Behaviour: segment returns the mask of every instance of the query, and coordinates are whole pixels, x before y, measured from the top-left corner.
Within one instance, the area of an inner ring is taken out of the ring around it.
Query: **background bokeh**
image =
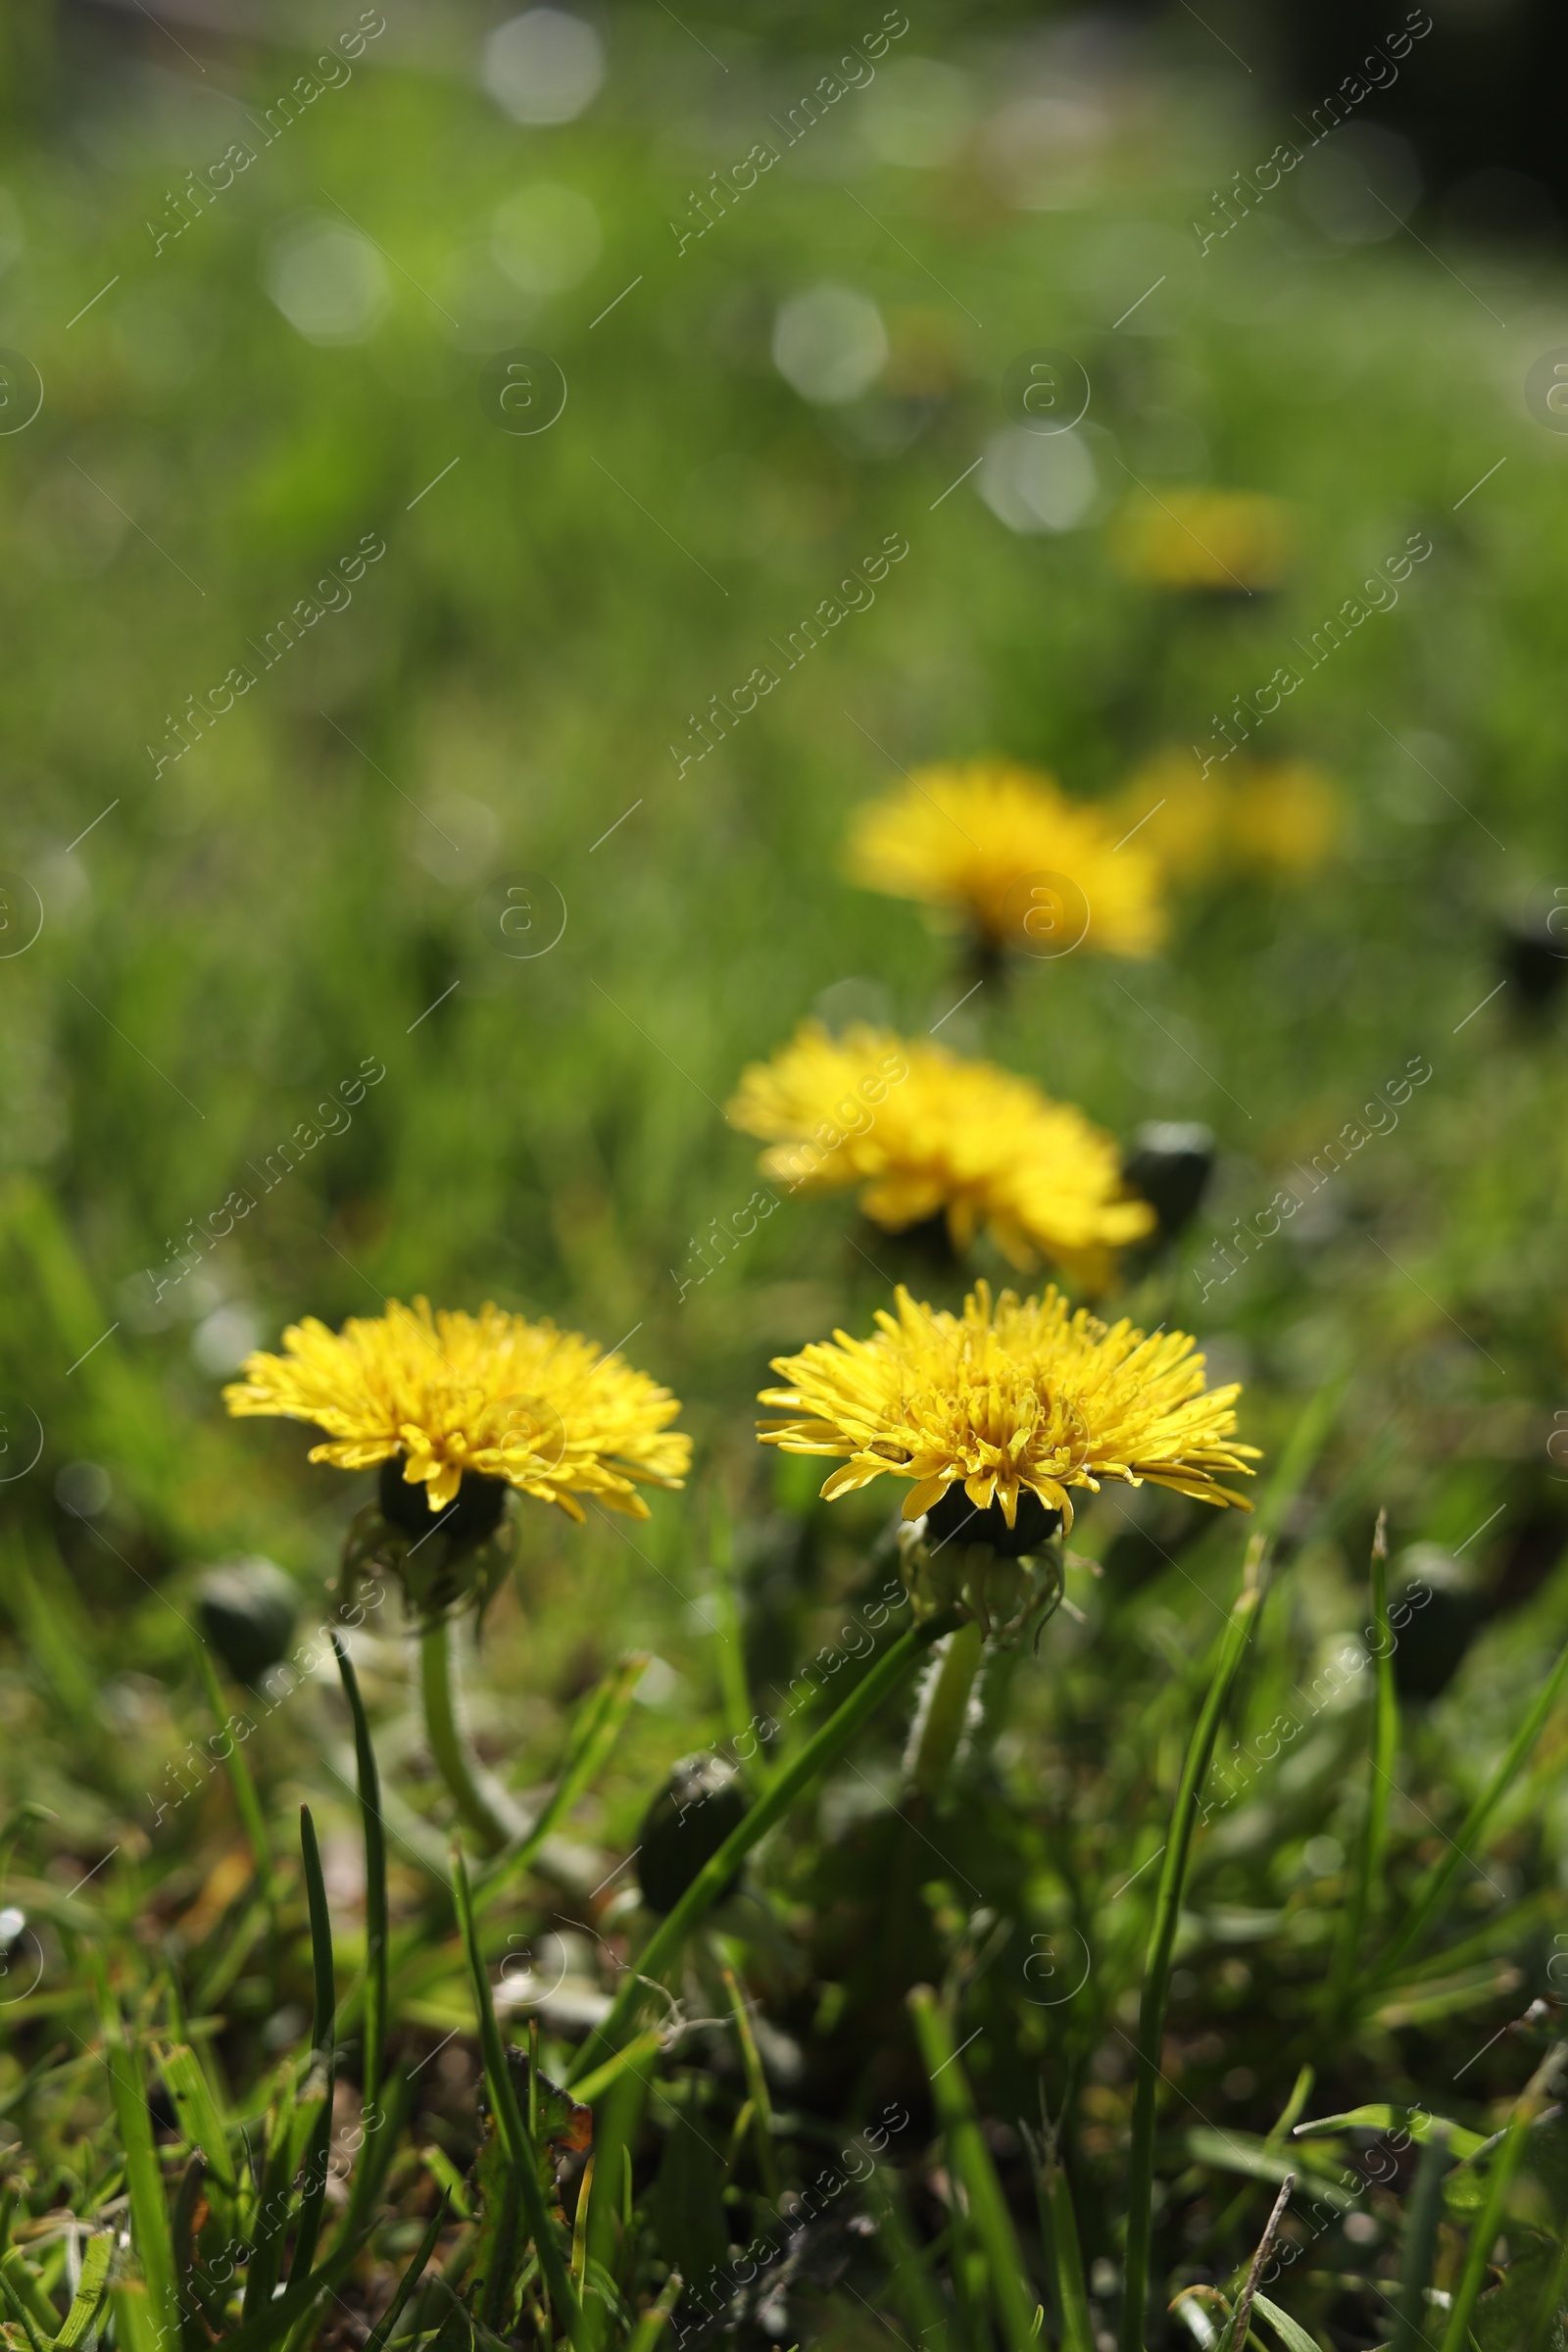
[[[1163,957],[1031,963],[953,1015],[942,1034],[1035,1075],[1123,1136],[1151,1116],[1208,1120],[1224,1154],[1207,1227],[1250,1216],[1415,1054],[1435,1076],[1320,1205],[1206,1299],[1195,1270],[1166,1268],[1157,1298],[1256,1379],[1263,1422],[1348,1354],[1427,1535],[1459,1541],[1505,1498],[1496,1545],[1552,1501],[1546,1454],[1560,1357],[1551,1022],[1496,984],[1499,927],[1558,887],[1559,488],[1565,444],[1526,407],[1523,379],[1559,331],[1561,289],[1549,250],[1429,239],[1416,151],[1362,112],[1205,251],[1215,191],[1270,154],[1247,76],[1201,29],[1085,17],[906,31],[814,121],[798,106],[824,71],[809,20],[705,39],[654,9],[525,40],[466,13],[394,11],[350,63],[323,16],[307,27],[338,59],[294,119],[276,104],[309,65],[251,21],[66,12],[53,22],[47,136],[12,160],[0,333],[42,376],[42,412],[0,446],[7,509],[6,860],[22,879],[5,988],[5,1387],[44,1459],[7,1503],[36,1521],[65,1463],[100,1462],[137,1574],[239,1542],[320,1559],[328,1511],[292,1434],[224,1426],[218,1378],[303,1309],[336,1320],[392,1295],[520,1304],[635,1346],[737,1459],[764,1361],[878,1291],[838,1204],[792,1204],[678,1304],[696,1241],[749,1199],[752,1151],[720,1115],[739,1069],[821,1002],[928,1029],[960,996],[946,943],[840,874],[851,810],[919,761],[993,751],[1052,768],[1083,798],[1114,797],[1158,753],[1199,743],[1414,532],[1436,551],[1261,728],[1257,756],[1312,760],[1343,796],[1337,853],[1308,875],[1191,888]],[[1261,490],[1289,503],[1296,557],[1278,594],[1171,597],[1119,576],[1110,523],[1141,484]],[[693,725],[892,533],[909,556],[706,759]],[[1072,433],[1027,436],[1003,394],[1008,363],[1042,344],[1071,350],[1093,390]],[[494,368],[520,346],[547,351],[568,391],[548,430],[508,430]],[[283,1183],[269,1157],[363,1061],[387,1074]],[[748,194],[699,201],[795,108],[806,131]],[[81,1571],[94,1602],[134,1612],[138,1589],[87,1522]],[[194,1222],[211,1232],[236,1186],[260,1203],[160,1298]],[[537,898],[528,960],[501,926],[516,875]],[[257,160],[205,201],[189,192],[239,137]],[[220,717],[190,718],[239,663],[258,679]],[[1355,192],[1384,170],[1409,225]],[[386,547],[358,579],[326,575],[365,541]]]

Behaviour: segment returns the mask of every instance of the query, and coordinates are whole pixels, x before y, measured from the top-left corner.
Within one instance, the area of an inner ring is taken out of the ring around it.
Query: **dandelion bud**
[[[1154,1207],[1159,1241],[1169,1241],[1178,1236],[1198,1210],[1212,1173],[1215,1155],[1213,1131],[1200,1123],[1156,1121],[1146,1124],[1137,1131],[1123,1170],[1127,1185]]]
[[[255,1688],[267,1672],[286,1655],[292,1640],[301,1596],[293,1579],[270,1560],[254,1556],[219,1566],[204,1576],[197,1591],[197,1612],[204,1637],[230,1675],[244,1686]]]
[[[733,1769],[710,1754],[687,1757],[675,1766],[667,1783],[649,1808],[640,1830],[637,1874],[643,1897],[650,1909],[662,1914],[671,1911],[704,1867],[745,1816],[750,1807],[743,1788]],[[723,1892],[730,1892],[740,1877],[738,1872]]]

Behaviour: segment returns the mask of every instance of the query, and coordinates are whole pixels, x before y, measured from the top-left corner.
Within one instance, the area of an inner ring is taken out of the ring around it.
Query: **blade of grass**
[[[642,2317],[627,2343],[626,2352],[652,2352],[668,2320],[681,2291],[684,2282],[679,2272],[674,2270],[665,2282],[658,2299]]]
[[[583,2104],[594,2105],[625,2072],[640,2073],[643,2066],[656,2060],[665,2046],[662,2030],[653,2030],[629,2041],[621,2050],[591,2074],[583,2077],[573,2084],[573,2096]]]
[[[1404,2230],[1403,2262],[1396,2326],[1388,2352],[1423,2352],[1429,2343],[1424,2325],[1427,2314],[1426,2292],[1434,2272],[1443,2214],[1442,2185],[1454,2160],[1444,2126],[1435,2125],[1423,2146]]]
[[[475,2217],[469,2200],[465,2177],[444,2150],[433,2143],[422,2148],[420,2152],[421,2162],[442,2190],[445,2203],[461,2222],[469,2222]]]
[[[1566,2234],[1537,2311],[1526,2352],[1546,2352],[1552,2338],[1553,2328],[1568,2289],[1568,2234]]]
[[[1471,2132],[1446,2118],[1435,2117],[1428,2110],[1379,2102],[1294,2126],[1294,2137],[1305,2138],[1349,2128],[1385,2132],[1397,2128],[1423,2146],[1435,2135],[1442,2134],[1453,2156],[1464,2161],[1484,2148],[1492,2135]]]
[[[1124,2303],[1121,2330],[1122,2352],[1143,2352],[1152,2234],[1155,2115],[1163,2028],[1175,1941],[1201,1792],[1223,1714],[1245,1654],[1262,1594],[1261,1573],[1267,1538],[1260,1531],[1249,1544],[1241,1590],[1221,1641],[1218,1662],[1189,1746],[1173,1809],[1148,1950],[1140,2010],[1137,2082],[1129,2164]]]
[[[110,2078],[111,2095],[124,2162],[134,2248],[146,2287],[147,2319],[156,2342],[170,2346],[178,2339],[173,2255],[169,2217],[139,2051],[124,2030],[99,1966],[97,1984],[102,2040]]]
[[[211,1965],[196,1986],[192,1998],[198,2013],[208,2013],[218,2006],[244,1969],[255,1945],[272,1922],[273,1914],[268,1900],[258,1893],[222,1936]]]
[[[0,2272],[0,2293],[22,2327],[31,2352],[49,2352],[53,2341],[53,2329],[59,2316],[50,2309],[50,2332],[41,2332],[30,2312],[14,2289],[8,2277]]]
[[[1320,2352],[1319,2342],[1287,2314],[1259,2291],[1254,2294],[1253,2307],[1269,2324],[1278,2335],[1287,2352]]]
[[[971,2091],[953,2041],[949,2020],[931,1986],[916,1985],[907,1998],[939,2120],[948,2143],[950,2168],[966,2192],[971,2225],[985,2258],[992,2299],[1010,2352],[1036,2352],[1038,2312],[1011,2216],[983,2134]]]
[[[611,2012],[580,2047],[568,2082],[587,2073],[601,2046],[607,2056],[623,2042],[654,1979],[676,1958],[691,1931],[720,1897],[746,1856],[820,1776],[936,1641],[953,1628],[956,1618],[943,1613],[912,1627],[883,1653],[840,1706],[776,1778],[705,1866],[655,1932],[613,2002]]]
[[[1295,2176],[1289,2173],[1283,2181],[1248,2272],[1239,2300],[1221,2336],[1216,2352],[1242,2352],[1247,2343],[1250,2317],[1262,2270],[1269,2257],[1295,2183]]]
[[[1332,2021],[1344,2016],[1353,1989],[1364,1930],[1383,1897],[1389,1816],[1398,1740],[1398,1704],[1393,1666],[1394,1642],[1390,1623],[1387,1583],[1387,1510],[1379,1509],[1371,1554],[1371,1597],[1377,1647],[1366,1809],[1343,1914],[1337,1954],[1325,1999],[1326,2014]]]
[[[476,2228],[466,2228],[460,2232],[444,2261],[430,2270],[421,2283],[416,2288],[413,2317],[406,2335],[429,2342],[432,2331],[439,2328],[440,2321],[431,2316],[436,2312],[447,2312],[458,2303],[459,2290],[465,2285],[476,2258],[480,2239]]]
[[[448,2216],[450,2198],[444,2194],[441,2202],[401,2279],[388,2307],[366,2339],[362,2352],[382,2352],[411,2295],[422,2277]]]
[[[196,2238],[204,2205],[207,2175],[206,2160],[199,2149],[191,2155],[182,2172],[174,2199],[172,2224],[176,2294],[184,2352],[201,2352],[210,2343],[211,2333],[202,2311],[194,2278],[196,2267]]]
[[[75,2293],[65,2321],[54,2340],[54,2352],[75,2352],[92,2331],[108,2290],[108,2281],[115,2241],[113,2230],[102,2230],[88,2236],[82,2251],[80,2274]]]
[[[1387,1983],[1437,1918],[1461,1869],[1476,1866],[1471,1852],[1540,1736],[1568,1675],[1568,1647],[1565,1643],[1543,1687],[1487,1785],[1471,1808],[1444,1858],[1432,1868],[1404,1922],[1376,1962],[1369,1983],[1368,1993]]]
[[[1332,1374],[1308,1400],[1297,1422],[1258,1506],[1257,1531],[1263,1538],[1279,1534],[1290,1506],[1294,1502],[1332,1430],[1350,1382],[1349,1368]]]
[[[635,2140],[649,2084],[639,2070],[623,2068],[594,2115],[595,2181],[587,2206],[587,2274],[590,2284],[584,2296],[585,2319],[596,2341],[604,2343],[611,2332],[611,2317],[605,2298],[590,2282],[606,2275],[614,2276],[617,2266],[617,2242],[623,2253],[631,2241],[630,2201],[630,2148]],[[587,2082],[573,2093],[587,2105]],[[642,2045],[634,2041],[623,2055],[628,2057]]]
[[[366,1863],[366,1926],[367,1947],[364,2009],[362,2088],[367,2109],[374,2105],[383,2080],[388,2003],[388,1909],[385,1831],[381,1813],[378,1768],[357,1677],[345,1645],[334,1629],[331,1638],[340,1677],[354,1724],[357,1776]]]
[[[566,1818],[601,1772],[618,1739],[649,1661],[648,1652],[627,1653],[588,1698],[574,1725],[556,1787],[521,1842],[479,1871],[474,1886],[475,1912],[481,1917],[501,1893],[525,1869],[560,1823]]]
[[[13,2296],[26,2309],[35,2325],[42,2329],[47,2339],[52,2337],[60,2324],[59,2316],[36,2275],[26,2262],[21,2249],[13,2245],[0,2258],[0,2277]]]
[[[473,1986],[484,2070],[496,2125],[517,2177],[530,2230],[553,2305],[563,2317],[576,2352],[593,2352],[592,2339],[565,2265],[541,2185],[537,2150],[521,2114],[496,2019],[491,1989],[478,1940],[467,1870],[461,1846],[453,1840],[453,1885],[462,1934]]]
[[[138,1504],[157,1518],[161,1510],[184,1545],[192,1542],[195,1528],[182,1507],[178,1426],[159,1383],[149,1383],[123,1347],[109,1339],[82,1367],[86,1423],[76,1422],[84,1437],[90,1427],[117,1449],[95,1458],[121,1460]],[[0,1195],[0,1228],[8,1247],[19,1246],[29,1280],[69,1361],[105,1338],[106,1303],[85,1264],[74,1227],[54,1190],[31,1175],[10,1177]]]
[[[237,1809],[256,1862],[258,1889],[270,1908],[276,1901],[276,1865],[271,1840],[255,1783],[239,1742],[232,1738],[224,1762],[234,1793]],[[225,1734],[229,1718],[221,1687],[208,1644],[204,1642],[196,1643],[196,1655],[208,1701],[220,1735]]]
[[[368,2225],[354,2235],[345,2235],[320,2268],[291,2280],[275,2298],[270,2295],[256,2315],[243,2319],[240,2327],[221,2338],[221,2352],[269,2352],[291,2331],[309,2320],[315,2308],[349,2271],[368,2241],[374,2225]]]
[[[44,2052],[21,2078],[0,2099],[0,2120],[9,2116],[14,2109],[24,2104],[40,2082],[58,2066],[68,2045],[60,2042]]]
[[[75,1638],[87,1630],[74,1622],[79,1612],[74,1589],[67,1579],[47,1599],[37,1582],[18,1524],[7,1530],[1,1553],[0,1592],[24,1645],[50,1685],[62,1710],[90,1757],[104,1752],[104,1720],[100,1696],[91,1666],[91,1641]]]
[[[228,2198],[237,2194],[238,2180],[228,2149],[226,2129],[210,2084],[194,2049],[184,2042],[154,2046],[159,2072],[172,2101],[182,2135],[193,2150],[199,2150],[205,2160],[207,2173]]]
[[[1298,2071],[1286,2104],[1265,2137],[1264,2146],[1275,2149],[1284,2145],[1295,2130],[1314,2083],[1316,2071],[1311,2064],[1303,2064]]]
[[[1524,2150],[1528,2131],[1546,2105],[1548,2088],[1568,2053],[1568,2045],[1557,2044],[1547,2054],[1515,2102],[1502,2139],[1493,2155],[1485,2201],[1473,2228],[1459,2280],[1453,2294],[1440,2352],[1465,2352],[1470,2340],[1470,2319],[1483,2286],[1490,2254],[1502,2227],[1507,2195]]]
[[[293,2067],[279,2069],[276,2093],[269,2112],[269,2131],[260,2195],[252,2222],[240,2325],[261,2324],[271,2304],[280,2270],[283,2240],[290,2208],[289,2186],[295,2170],[291,2153],[296,2096]]]
[[[313,2062],[325,2074],[321,2104],[311,2130],[290,2276],[304,2277],[314,2265],[326,2196],[335,2076],[335,1977],[329,1913],[315,1826],[308,1805],[300,1805],[302,1849],[308,1900],[314,1975]]]
[[[396,2155],[413,2109],[414,2095],[411,2078],[396,2069],[382,2083],[374,2118],[367,2120],[368,2110],[362,2108],[364,2137],[355,2164],[353,2181],[345,2228],[351,2231],[359,2228],[383,2185]]]
[[[732,1968],[725,1966],[721,1973],[735,2024],[754,2119],[754,2137],[764,2193],[772,2205],[777,2205],[781,2186],[773,2138],[773,2116],[768,2088],[744,1996]]]
[[[925,2352],[944,2352],[955,2332],[955,2311],[944,2300],[931,2276],[932,2249],[919,2247],[909,2221],[901,2179],[893,2167],[875,2166],[866,2187],[888,2253],[889,2289],[904,2317],[911,2341]]]
[[[580,2297],[584,2292],[587,2265],[587,2236],[595,2158],[589,2155],[580,2182],[573,2224],[569,2274]]]
[[[1491,2251],[1499,2232],[1504,2201],[1523,2150],[1525,2126],[1515,2117],[1492,2165],[1487,2196],[1473,2228],[1457,2288],[1453,2294],[1440,2352],[1465,2352],[1471,2341],[1469,2322],[1482,2289]]]
[[[1043,2141],[1024,2124],[1020,2128],[1033,2164],[1041,2237],[1050,2272],[1062,2352],[1095,2352],[1095,2331],[1083,2269],[1080,2240],[1066,2169],[1059,2159],[1057,2136],[1047,2121]]]
[[[48,1807],[32,1799],[23,1799],[13,1807],[0,1828],[0,1896],[4,1893],[11,1863],[17,1847],[29,1828],[57,1820],[58,1816]]]
[[[1309,2095],[1315,2079],[1315,2071],[1309,2063],[1299,2069],[1286,2104],[1261,2144],[1260,2159],[1278,2153],[1294,2130]],[[1207,2234],[1209,2244],[1225,2244],[1252,2197],[1252,2188],[1244,2185],[1217,2219]],[[1281,2176],[1257,2171],[1255,2178],[1277,2178]],[[1227,2140],[1230,2134],[1220,2134]]]
[[[523,1840],[478,1868],[472,1884],[475,1916],[483,1917],[528,1866],[551,1834],[570,1812],[602,1771],[624,1725],[649,1658],[646,1652],[628,1653],[588,1698],[574,1721],[556,1788]],[[391,1971],[401,1992],[406,1995],[447,1972],[446,1955],[432,1949],[428,1925],[400,1932],[390,1944]],[[386,1821],[401,1842],[409,1843],[408,1831],[416,1824],[423,1838],[423,1822],[416,1815],[399,1827],[399,1809],[390,1790],[382,1796]],[[340,2029],[349,2032],[359,2015],[365,1987],[359,1984],[347,1993],[340,2015]],[[444,1872],[430,1865],[434,1876],[445,1886]]]

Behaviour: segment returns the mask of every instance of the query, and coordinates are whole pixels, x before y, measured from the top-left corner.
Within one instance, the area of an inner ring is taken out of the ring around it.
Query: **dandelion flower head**
[[[848,846],[848,871],[863,887],[959,912],[991,948],[1010,942],[1031,955],[1069,953],[1076,946],[1132,956],[1150,956],[1158,947],[1164,928],[1157,864],[1136,841],[1126,843],[1111,811],[1069,800],[1052,776],[994,760],[916,770],[906,786],[859,810]]]
[[[690,1439],[668,1426],[681,1408],[669,1392],[584,1337],[485,1304],[477,1314],[432,1309],[418,1297],[411,1309],[392,1299],[381,1318],[351,1318],[337,1335],[313,1317],[284,1331],[281,1354],[253,1352],[223,1396],[231,1415],[276,1415],[314,1423],[327,1435],[309,1459],[358,1471],[403,1456],[405,1482],[423,1485],[432,1513],[451,1503],[466,1471],[505,1482],[582,1520],[584,1496],[634,1517],[649,1515],[637,1485],[679,1487],[690,1462]]]
[[[1136,1486],[1147,1480],[1209,1504],[1250,1506],[1219,1479],[1250,1472],[1258,1450],[1236,1438],[1236,1384],[1206,1389],[1203,1358],[1189,1336],[1175,1331],[1147,1335],[1124,1321],[1108,1327],[1051,1289],[1027,1300],[1005,1290],[994,1303],[988,1286],[979,1282],[958,1315],[919,1303],[902,1287],[867,1341],[840,1332],[773,1364],[785,1385],[761,1391],[760,1400],[786,1416],[760,1428],[761,1441],[801,1454],[840,1457],[821,1490],[829,1500],[889,1474],[911,1482],[902,1509],[906,1521],[929,1512],[957,1485],[978,1512],[999,1505],[1009,1530],[1025,1493],[1072,1527],[1071,1489],[1097,1490],[1107,1479]]]
[[[1047,1258],[1097,1288],[1107,1279],[1116,1250],[1150,1234],[1154,1212],[1124,1186],[1119,1147],[1075,1106],[1050,1100],[1029,1080],[986,1062],[962,1060],[938,1045],[857,1024],[839,1038],[809,1021],[766,1062],[748,1067],[727,1112],[734,1125],[769,1143],[760,1167],[776,1183],[815,1193],[859,1187],[859,1204],[867,1217],[894,1233],[943,1213],[956,1252],[967,1250],[979,1231],[988,1230],[1010,1262],[1027,1269]]]

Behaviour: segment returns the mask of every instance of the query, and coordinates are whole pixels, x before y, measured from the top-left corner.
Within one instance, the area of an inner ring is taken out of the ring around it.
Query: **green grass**
[[[7,168],[23,244],[0,280],[0,340],[41,374],[36,420],[1,442],[3,864],[37,891],[36,944],[0,964],[0,1900],[26,1915],[0,1984],[1,2330],[120,2352],[362,2341],[403,2283],[394,2340],[694,2341],[721,2313],[751,2343],[948,2337],[952,2349],[1200,2340],[1166,2306],[1184,2286],[1239,2293],[1285,2171],[1296,2172],[1252,2341],[1271,2308],[1322,2345],[1366,2345],[1429,2287],[1473,2302],[1473,2340],[1553,2341],[1564,2163],[1541,2070],[1562,1994],[1567,1638],[1560,1024],[1499,979],[1498,926],[1530,895],[1562,887],[1559,680],[1568,649],[1563,446],[1524,411],[1562,273],[1544,259],[1407,237],[1329,244],[1285,191],[1205,257],[1188,224],[1274,127],[1210,73],[1199,33],[1090,91],[1094,136],[1071,203],[1009,205],[984,162],[998,131],[938,171],[880,161],[867,142],[912,53],[941,54],[990,123],[1031,74],[956,24],[917,27],[698,244],[667,224],[826,69],[806,21],[701,30],[728,73],[657,10],[609,18],[612,72],[581,120],[547,130],[511,123],[475,80],[480,27],[396,24],[185,232],[156,252],[146,220],[241,117],[146,27],[40,49],[44,125]],[[636,1528],[521,1513],[514,1579],[455,1644],[483,1765],[525,1814],[550,1819],[493,1879],[474,1861],[469,1938],[490,1983],[614,1995],[656,1930],[618,1867],[675,1758],[744,1734],[886,1583],[877,1491],[823,1507],[810,1464],[761,1457],[752,1438],[768,1360],[837,1324],[860,1331],[912,1259],[844,1200],[791,1199],[698,1285],[694,1244],[744,1210],[758,1179],[721,1107],[748,1061],[848,981],[912,1033],[985,1052],[1119,1135],[1152,1117],[1202,1118],[1220,1147],[1215,1188],[1175,1252],[1132,1268],[1108,1304],[1197,1331],[1263,1448],[1270,1544],[1245,1656],[1223,1652],[1247,1537],[1217,1515],[1109,1492],[1082,1511],[1064,1612],[987,1671],[985,1718],[932,1794],[906,1789],[901,1691],[818,1773],[855,1663],[746,1766],[780,1819],[728,1897],[655,1950],[666,1995],[590,2049],[587,2010],[544,2004],[540,2063],[589,2073],[596,2170],[557,2137],[563,2220],[530,2167],[541,2120],[500,2051],[527,2047],[526,2003],[483,2036],[452,1889],[452,1809],[424,1752],[411,1649],[393,1601],[351,1636],[341,1682],[325,1625],[340,1544],[369,1483],[309,1468],[300,1431],[228,1420],[218,1393],[246,1331],[487,1298],[615,1342],[683,1398],[698,1468]],[[1339,857],[1307,883],[1188,891],[1165,953],[1028,964],[953,1010],[970,984],[914,909],[853,889],[840,869],[849,814],[904,767],[994,750],[1054,770],[1090,800],[1163,747],[1198,742],[1413,530],[1432,537],[1396,607],[1317,667],[1258,738],[1337,777],[1349,815]],[[1162,598],[1123,580],[1105,527],[1132,477],[1267,491],[1295,510],[1298,554],[1278,597]],[[1071,348],[1094,386],[1085,442],[1101,488],[1082,528],[1010,532],[962,475],[1002,425],[1004,371],[1043,343]],[[297,1687],[270,1706],[217,1690],[193,1652],[196,1582],[214,1561],[274,1556],[300,1580]],[[269,254],[301,213],[346,208],[395,260],[368,339],[305,342],[267,297]],[[772,365],[778,305],[822,279],[874,299],[889,325],[891,384],[845,414],[813,408]],[[541,177],[589,196],[604,251],[533,316],[474,261],[499,203]],[[1335,1180],[1325,1212],[1202,1296],[1215,1245],[1416,1055],[1433,1076]],[[1455,1679],[1431,1701],[1355,1651],[1443,1549],[1487,1602]],[[700,765],[687,724],[890,533],[909,542],[873,606],[841,625]],[[176,763],[166,731],[367,533],[386,551]],[[546,348],[570,396],[548,432],[502,433],[480,402],[490,355]],[[497,894],[543,874],[565,909],[560,944],[530,961],[501,952]],[[207,78],[266,107],[305,60],[258,43],[203,48]],[[337,2002],[336,2109],[311,2074],[312,2003]],[[1417,2181],[1417,2138],[1391,2119],[1448,2120],[1457,2164]],[[255,1174],[303,1120],[325,1134],[273,1187]],[[301,2205],[311,2155],[333,2131],[346,2181]],[[1369,2106],[1388,2123],[1294,2140],[1294,2125]],[[257,1196],[176,1282],[179,1243]]]

